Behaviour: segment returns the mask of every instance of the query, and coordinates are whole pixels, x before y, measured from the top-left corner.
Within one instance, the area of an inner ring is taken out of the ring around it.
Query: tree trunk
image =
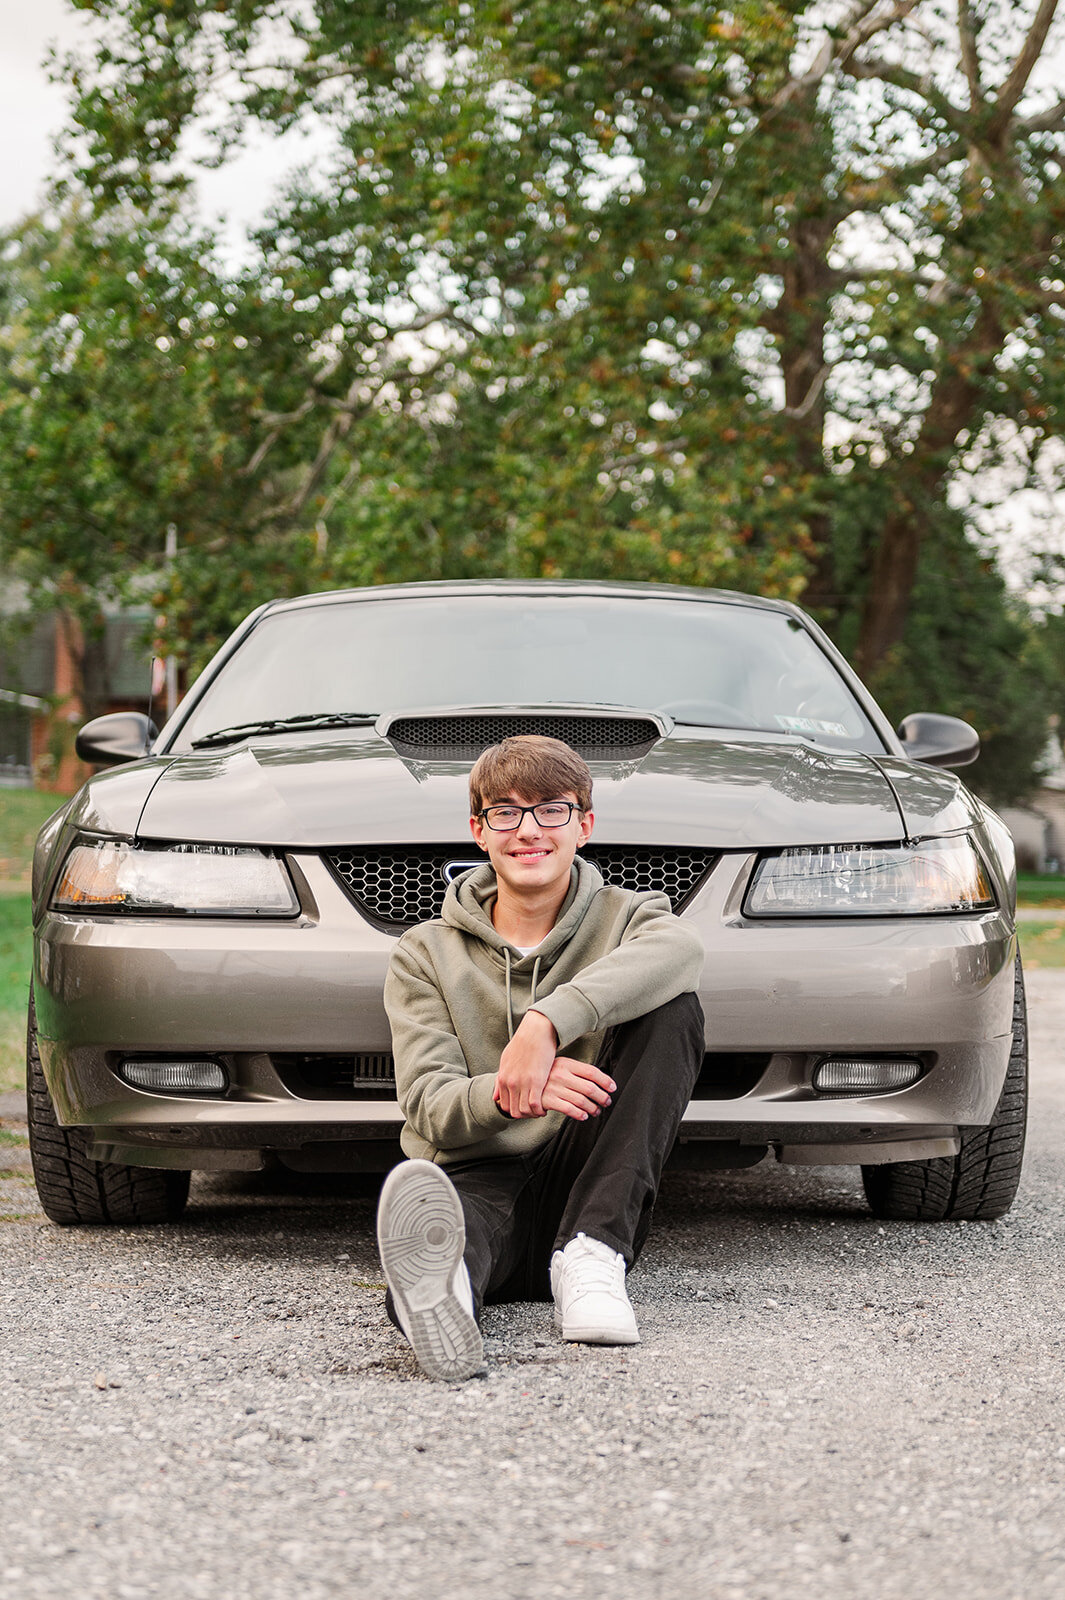
[[[982,374],[1003,342],[1003,327],[994,309],[985,302],[967,339],[948,354],[947,363],[935,385],[913,453],[884,469],[895,482],[890,511],[874,548],[868,586],[863,602],[855,662],[858,672],[868,676],[904,636],[919,563],[922,530],[927,519],[920,508],[934,506],[946,493],[960,434],[978,430],[983,416]]]
[[[903,500],[884,525],[874,554],[868,587],[863,604],[858,642],[855,652],[855,666],[860,675],[866,677],[903,636],[908,618],[910,602],[917,574],[920,550],[920,534],[917,514],[909,501]]]
[[[800,501],[805,500],[808,486],[822,484],[825,476],[824,431],[827,408],[825,336],[836,278],[827,256],[842,213],[824,198],[824,155],[817,139],[821,121],[805,96],[793,102],[796,111],[778,125],[790,148],[804,147],[810,178],[801,203],[795,207],[787,223],[788,250],[779,268],[783,288],[777,304],[764,316],[764,325],[776,343],[784,389],[784,414],[792,441]],[[837,600],[830,520],[823,494],[816,505],[802,516],[818,552],[803,602],[821,611],[834,609]]]

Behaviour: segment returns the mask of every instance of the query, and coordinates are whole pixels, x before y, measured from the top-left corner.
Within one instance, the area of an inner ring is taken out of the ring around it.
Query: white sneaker
[[[555,1305],[555,1321],[564,1339],[577,1342],[618,1345],[639,1343],[635,1316],[627,1295],[625,1284],[625,1259],[606,1244],[580,1233],[561,1250],[553,1253],[550,1271],[551,1287]]]
[[[464,1217],[458,1193],[442,1169],[430,1161],[406,1160],[390,1172],[382,1188],[377,1217],[379,1252],[398,1320],[424,1372],[434,1379],[453,1380],[466,1379],[483,1369],[483,1344],[474,1313],[472,1289],[463,1256],[465,1241]]]

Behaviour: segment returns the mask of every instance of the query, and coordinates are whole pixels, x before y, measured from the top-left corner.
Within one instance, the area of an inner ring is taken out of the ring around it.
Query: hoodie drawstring
[[[512,1039],[515,1033],[512,1002],[512,962],[510,948],[505,944],[503,950],[505,969],[505,992],[508,1034],[508,1039]],[[532,1009],[536,999],[541,958],[539,954],[535,959],[532,973],[530,999],[527,1009]]]
[[[508,1036],[508,1040],[513,1038],[514,1030],[512,1003],[511,976],[511,956],[509,947],[504,944],[505,978],[505,990]]]

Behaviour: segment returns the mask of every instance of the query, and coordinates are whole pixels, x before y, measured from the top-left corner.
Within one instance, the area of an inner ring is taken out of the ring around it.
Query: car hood
[[[453,843],[466,837],[468,763],[419,761],[399,757],[385,739],[368,734],[253,740],[232,749],[177,756],[162,769],[144,804],[136,834],[147,839],[259,844],[293,848],[354,844]],[[904,830],[893,788],[872,758],[859,754],[826,752],[786,738],[713,736],[700,730],[675,730],[640,761],[593,764],[599,843],[671,844],[728,849],[826,843],[882,842],[902,838]]]

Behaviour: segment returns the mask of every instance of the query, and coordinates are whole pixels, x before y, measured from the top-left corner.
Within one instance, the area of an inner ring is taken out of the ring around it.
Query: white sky
[[[67,0],[0,0],[0,146],[7,158],[0,162],[0,228],[12,225],[36,208],[55,169],[53,138],[65,121],[65,90],[50,82],[43,61],[49,46],[58,42],[62,51],[75,47],[86,32],[86,19],[72,10]],[[298,136],[281,141],[264,139],[219,170],[196,175],[203,218],[227,225],[231,246],[237,254],[242,231],[258,219],[279,177],[309,154]]]
[[[51,166],[51,134],[63,121],[64,99],[61,89],[49,83],[41,63],[50,39],[60,34],[71,42],[77,33],[77,22],[63,0],[0,0],[0,147],[7,155],[0,165],[0,226],[9,225],[34,208]]]

